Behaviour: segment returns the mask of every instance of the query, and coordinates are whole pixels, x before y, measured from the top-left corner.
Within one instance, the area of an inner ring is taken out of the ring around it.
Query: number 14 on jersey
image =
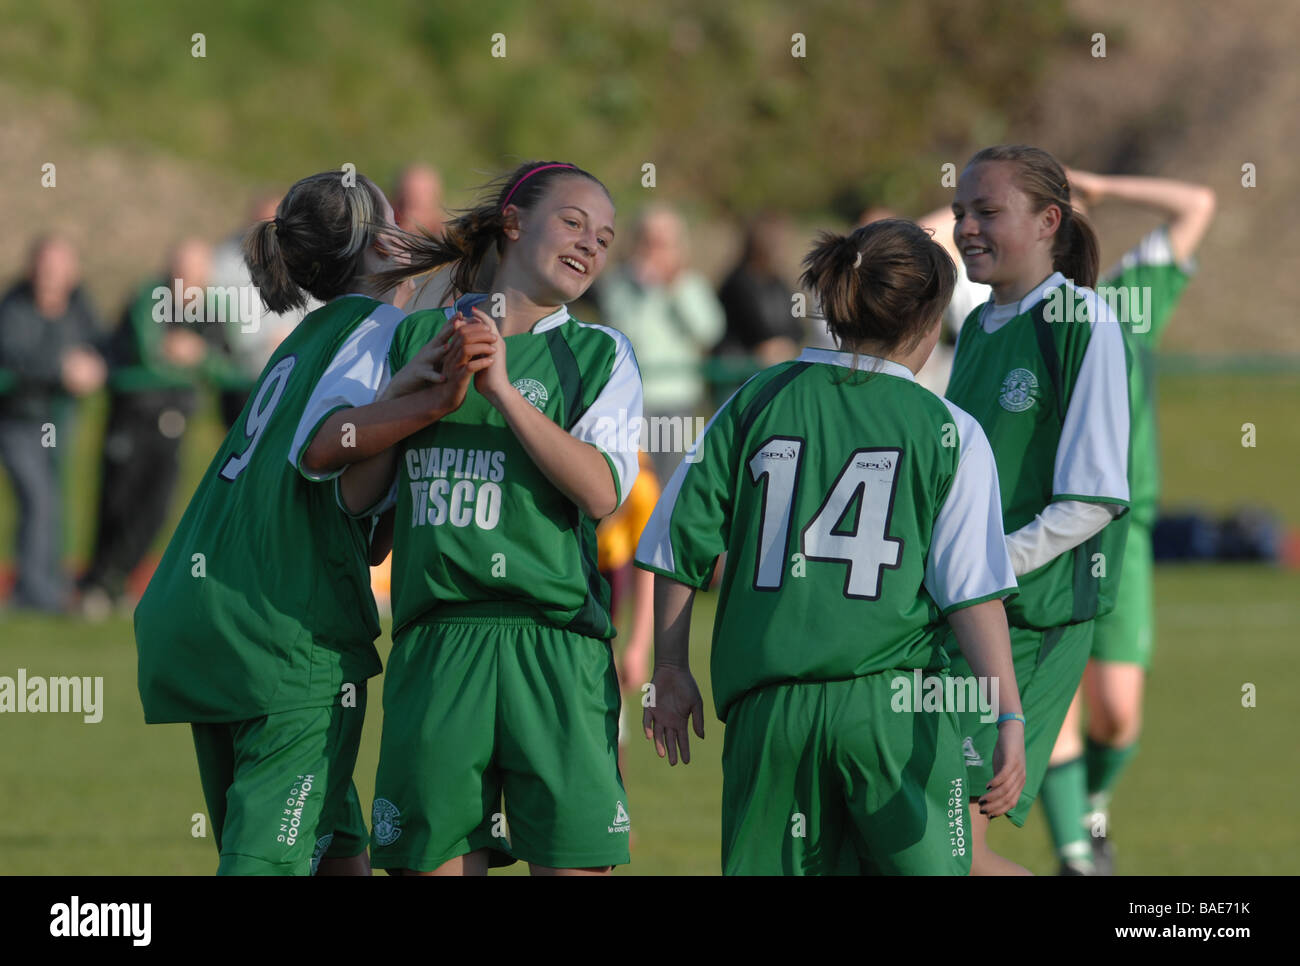
[[[883,571],[900,567],[904,541],[887,536],[893,508],[901,450],[896,448],[863,448],[854,451],[838,473],[816,513],[800,531],[800,549],[805,559],[846,564],[843,594],[852,599],[878,600]],[[758,447],[747,464],[754,484],[764,488],[754,586],[758,590],[779,590],[785,577],[785,562],[797,491],[803,467],[805,441],[797,437],[771,436]]]

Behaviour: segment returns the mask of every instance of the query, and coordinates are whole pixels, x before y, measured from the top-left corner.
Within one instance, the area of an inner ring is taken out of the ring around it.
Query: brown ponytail
[[[308,295],[324,302],[355,287],[365,251],[373,243],[376,233],[387,228],[382,223],[383,194],[371,180],[357,173],[355,186],[344,186],[342,172],[329,170],[295,182],[278,205],[274,219],[257,223],[247,233],[243,246],[245,261],[266,307],[278,313],[306,306]]]
[[[845,236],[821,231],[815,246],[803,260],[802,286],[816,297],[828,329],[840,345],[854,347],[865,341],[879,343],[886,352],[902,346],[909,351],[934,327],[950,300],[958,277],[951,257],[926,231],[912,222],[900,219],[884,219],[864,226]]]
[[[451,265],[451,288],[458,294],[481,291],[486,287],[499,259],[505,252],[505,229],[504,208],[509,204],[528,210],[539,201],[554,182],[563,177],[580,176],[589,179],[608,193],[603,184],[591,174],[571,164],[552,161],[530,161],[522,164],[509,174],[493,180],[480,189],[480,199],[474,207],[464,210],[444,226],[442,238],[427,233],[395,235],[395,248],[409,256],[409,264],[377,274],[372,279],[383,288],[395,286],[405,279]]]
[[[1095,289],[1100,269],[1100,245],[1095,231],[1086,217],[1072,208],[1064,218],[1053,249],[1053,266],[1077,286]]]
[[[999,161],[1013,163],[1016,169],[1014,178],[1016,187],[1030,199],[1032,212],[1038,213],[1054,203],[1061,212],[1061,220],[1053,242],[1052,254],[1054,270],[1059,271],[1076,286],[1095,288],[1100,266],[1100,245],[1095,231],[1086,217],[1071,206],[1069,183],[1063,168],[1051,154],[1041,149],[1025,145],[1000,145],[983,149],[970,158],[966,167],[985,162]]]

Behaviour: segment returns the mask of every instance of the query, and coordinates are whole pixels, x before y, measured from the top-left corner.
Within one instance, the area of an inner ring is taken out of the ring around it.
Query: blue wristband
[[[1000,715],[999,716],[996,723],[998,725],[1006,721],[1011,720],[1019,721],[1022,725],[1025,725],[1026,721],[1023,713],[1008,712]]]

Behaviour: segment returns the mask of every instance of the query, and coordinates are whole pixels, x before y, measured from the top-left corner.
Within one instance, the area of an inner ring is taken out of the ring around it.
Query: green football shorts
[[[1092,650],[1092,659],[1109,662],[1138,664],[1145,670],[1150,668],[1154,643],[1153,588],[1153,552],[1150,528],[1131,523],[1124,553],[1121,578],[1114,611],[1097,619]]]
[[[971,859],[958,717],[951,711],[894,710],[895,678],[912,685],[911,671],[888,671],[847,680],[774,684],[748,692],[730,708],[724,737],[722,867],[727,875],[897,874],[967,875]]]
[[[366,848],[367,835],[352,776],[361,736],[366,704],[366,683],[356,684],[355,707],[343,707],[344,693],[332,707],[300,709],[238,722],[192,724],[202,786],[219,854],[218,875],[313,875],[321,857],[340,858],[358,855]]]
[[[341,816],[334,824],[334,830],[318,837],[311,864],[311,874],[316,875],[321,858],[335,859],[350,858],[359,855],[368,847],[369,835],[355,783],[350,781]]]
[[[1025,718],[1026,781],[1021,796],[1007,816],[1015,825],[1022,826],[1044,778],[1052,751],[1075,693],[1080,683],[1090,653],[1095,621],[1087,621],[1041,631],[1013,626],[1009,628],[1013,663]],[[996,721],[982,722],[979,712],[960,712],[960,719],[968,788],[972,801],[981,797],[993,777],[993,757],[998,735]],[[945,645],[952,663],[949,670],[952,675],[970,676],[974,673],[957,647],[955,636],[950,633]]]
[[[372,864],[377,868],[429,871],[458,856],[486,848],[493,866],[518,859],[558,869],[604,867],[628,863],[630,822],[625,791],[616,759],[620,696],[610,643],[537,623],[533,618],[502,611],[498,616],[449,616],[445,607],[436,621],[406,629],[392,648],[384,683],[384,721],[372,819]]]

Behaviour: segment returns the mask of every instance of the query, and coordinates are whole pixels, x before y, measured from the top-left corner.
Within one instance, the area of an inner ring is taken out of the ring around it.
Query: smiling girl
[[[448,224],[442,239],[409,240],[410,267],[386,277],[419,274],[450,263],[455,305],[409,315],[394,338],[389,364],[399,368],[447,324],[498,327],[502,337],[492,363],[477,374],[464,404],[453,416],[345,473],[341,493],[351,508],[365,507],[395,482],[397,514],[393,570],[394,645],[385,682],[385,717],[373,815],[374,864],[393,871],[482,874],[492,859],[525,858],[535,873],[603,871],[628,860],[628,803],[617,765],[618,682],[610,646],[609,588],[596,569],[595,522],[618,508],[637,477],[637,439],[614,428],[641,423],[641,382],[630,344],[618,331],[573,320],[564,306],[582,295],[603,269],[614,234],[614,208],[607,190],[593,176],[570,164],[532,161],[488,188],[484,202]],[[508,840],[500,804],[503,793],[510,827]]]
[[[1092,289],[1098,272],[1098,244],[1090,224],[1071,207],[1069,186],[1063,168],[1047,152],[1024,145],[984,148],[970,159],[961,176],[953,204],[955,240],[971,281],[991,285],[992,299],[969,315],[959,335],[947,397],[975,417],[987,435],[996,459],[1009,552],[1021,592],[1007,606],[1013,658],[1026,718],[1026,783],[1018,803],[1007,815],[1020,827],[1043,781],[1051,749],[1084,670],[1092,642],[1093,619],[1113,608],[1127,522],[1109,525],[1129,508],[1129,357],[1120,326]],[[996,732],[970,715],[963,715],[965,754],[971,792],[976,794],[989,778]],[[989,817],[973,812],[973,874],[1025,873],[1023,869],[987,850],[985,838]],[[968,673],[954,645],[949,645],[956,674]]]
[[[999,815],[1016,804],[1024,778],[1024,741],[1003,601],[1016,591],[1004,539],[993,454],[974,419],[916,384],[915,376],[939,339],[939,316],[951,298],[956,271],[951,259],[917,224],[891,218],[863,226],[847,237],[824,233],[804,261],[803,287],[813,293],[839,350],[806,349],[798,359],[756,374],[727,401],[668,483],[638,546],[636,564],[655,573],[656,632],[655,703],[642,715],[646,735],[671,765],[690,762],[688,719],[703,739],[702,700],[689,667],[688,633],[694,593],[709,585],[718,555],[727,552],[711,651],[712,684],[718,718],[724,720],[722,869],[725,874],[966,874],[970,867],[960,729],[954,707],[899,703],[898,681],[928,679],[950,690],[942,644],[949,625],[992,696],[996,777],[976,794],[982,810]]]
[[[1130,311],[1123,320],[1136,363],[1131,381],[1132,419],[1132,521],[1125,549],[1124,576],[1114,611],[1097,620],[1091,657],[1080,688],[1054,750],[1041,794],[1063,874],[1110,874],[1113,870],[1108,813],[1109,792],[1137,750],[1144,683],[1155,639],[1151,533],[1157,514],[1159,469],[1153,353],[1195,269],[1194,254],[1213,221],[1215,193],[1206,186],[1163,178],[1103,175],[1071,170],[1068,174],[1073,193],[1090,206],[1109,201],[1141,205],[1162,214],[1167,222],[1150,231],[1103,276],[1103,293],[1108,285],[1127,295],[1129,307],[1142,298],[1145,312]],[[1088,715],[1086,744],[1079,733],[1084,705]]]
[[[371,283],[368,276],[396,265],[386,235],[395,230],[390,204],[372,181],[361,176],[349,186],[338,172],[325,172],[298,181],[279,204],[275,217],[251,229],[243,252],[265,305],[277,313],[302,306],[309,295],[326,304],[308,315],[272,355],[250,400],[209,466],[135,612],[139,689],[147,723],[191,722],[202,785],[220,855],[219,874],[369,873],[364,822],[352,778],[364,717],[367,679],[380,672],[377,609],[369,588],[370,519],[351,519],[338,508],[331,474],[314,472],[302,459],[321,423],[313,408],[323,386],[373,397],[354,377],[348,391],[333,361],[342,353],[356,367],[365,361],[364,340],[389,334],[402,318],[393,285]],[[423,348],[420,363],[458,361],[451,378],[437,383],[408,371],[393,378],[406,394],[392,403],[415,425],[425,425],[457,405],[473,370],[459,338]],[[491,354],[490,342],[474,353]]]

